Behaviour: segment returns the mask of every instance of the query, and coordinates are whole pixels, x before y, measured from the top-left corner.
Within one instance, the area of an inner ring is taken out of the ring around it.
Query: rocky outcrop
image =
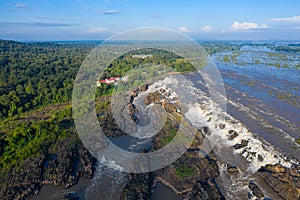
[[[220,193],[214,182],[210,179],[203,181],[198,181],[192,190],[187,196],[187,199],[192,200],[210,200],[212,199],[217,200],[221,200],[225,199]]]
[[[23,163],[19,163],[6,173],[5,177],[1,177],[1,182],[6,184],[1,184],[0,193],[1,199],[12,199],[16,200],[21,199],[27,199],[33,195],[38,193],[43,184],[63,185],[67,188],[77,183],[80,177],[92,177],[94,169],[95,160],[87,150],[83,148],[80,142],[76,143],[70,143],[67,141],[55,145],[55,149],[50,149],[40,153],[33,158],[28,158]]]
[[[210,159],[216,157],[212,154],[203,158],[199,159],[199,152],[203,149],[201,145],[204,139],[203,134],[208,134],[209,130],[207,126],[200,129],[190,126],[196,134],[195,139],[190,147],[189,147],[187,152],[180,157],[177,161],[166,167],[151,174],[134,175],[129,183],[123,191],[123,195],[121,199],[148,199],[149,191],[149,183],[156,182],[160,182],[173,190],[178,195],[183,195],[188,199],[223,199],[223,198],[214,181],[214,178],[218,176],[218,167],[215,159]],[[161,148],[169,142],[172,138],[173,131],[177,130],[184,117],[180,112],[180,104],[175,98],[171,99],[171,92],[165,89],[160,89],[159,91],[151,92],[145,97],[144,101],[145,105],[156,104],[160,105],[167,113],[167,120],[163,129],[154,137],[153,144],[151,151],[155,151]],[[134,95],[136,98],[137,94],[135,91]],[[134,97],[132,93],[130,97]]]
[[[233,165],[227,164],[227,172],[230,173],[230,174],[239,172],[239,170],[237,166]]]
[[[147,96],[144,101],[145,104],[148,105],[152,103],[156,104],[160,104],[161,102],[164,98],[164,96],[160,93],[156,91],[157,92],[154,92]]]
[[[300,166],[295,166],[292,168],[286,168],[279,164],[275,164],[277,165],[268,165],[264,167],[261,168],[258,172],[258,173],[273,190],[279,194],[283,199],[292,200],[299,199],[300,197]]]
[[[255,196],[259,198],[263,198],[264,196],[264,195],[260,188],[252,181],[250,181],[248,187],[249,185],[249,187],[252,191]]]
[[[154,178],[153,180],[153,174],[151,173],[146,173],[142,174],[129,174],[129,179],[130,179],[128,183],[123,190],[120,199],[125,200],[134,200],[132,199],[139,200],[146,200],[150,199],[152,191],[151,192]]]
[[[214,178],[215,178],[219,175],[217,166],[216,161],[208,158],[208,157],[200,159],[198,152],[194,151],[187,151],[184,155],[171,165],[159,171],[155,172],[156,178],[159,181],[169,187],[177,194],[186,196],[187,199],[223,199],[223,198],[216,185],[214,182]]]

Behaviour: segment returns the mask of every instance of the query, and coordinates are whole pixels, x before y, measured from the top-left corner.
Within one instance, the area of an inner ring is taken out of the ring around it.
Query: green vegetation
[[[89,44],[60,45],[52,43],[21,43],[9,41],[0,41],[0,119],[22,113],[32,109],[56,103],[66,102],[70,101],[73,87],[73,83],[78,70],[84,58],[93,46]]]
[[[294,105],[298,105],[299,99],[299,97],[295,95],[291,92],[277,93],[279,92],[275,93],[276,98],[282,101],[286,101],[293,104]]]
[[[160,142],[159,140],[158,146],[161,147],[162,147],[170,143],[176,135],[177,134],[177,130],[175,129],[173,129],[169,131],[164,131],[164,134],[161,140]]]
[[[230,62],[229,56],[228,55],[224,55],[223,60],[225,62]]]
[[[300,145],[300,138],[299,138],[295,140],[296,143]]]
[[[184,179],[195,175],[196,172],[195,169],[194,169],[187,164],[185,163],[176,163],[175,165],[174,163],[175,172],[178,177],[182,179]]]
[[[279,52],[283,52],[296,53],[300,53],[300,47],[297,43],[297,45],[290,44],[289,46],[278,46],[271,48],[274,50]]]
[[[45,118],[36,118],[30,120],[31,116],[38,116],[39,114],[35,112],[27,115],[19,116],[20,119],[13,119],[9,118],[0,123],[0,127],[3,132],[0,137],[0,168],[5,169],[9,169],[13,166],[17,164],[21,161],[27,158],[33,157],[40,152],[44,152],[53,145],[60,141],[72,138],[77,136],[75,130],[71,116],[71,106],[63,106],[59,110],[51,109],[51,113],[48,113]]]
[[[173,69],[174,72],[188,72],[195,71],[195,68],[191,64],[181,57],[173,53],[162,50],[147,48],[149,49],[136,50],[123,55],[111,63],[105,71],[101,78],[103,79],[108,78],[114,76],[124,76],[129,71],[144,65],[151,63],[152,66],[156,66],[163,65],[168,66]],[[152,55],[145,58],[137,58],[132,56],[134,55]]]

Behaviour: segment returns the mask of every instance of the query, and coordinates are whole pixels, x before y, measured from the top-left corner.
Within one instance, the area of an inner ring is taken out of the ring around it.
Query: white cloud
[[[260,29],[265,29],[269,27],[265,24],[259,24],[251,22],[239,22],[235,21],[232,26],[232,30],[245,30],[243,31],[247,30]]]
[[[193,30],[186,28],[188,27],[183,26],[178,28],[177,30],[184,33],[195,33],[193,34],[202,33],[208,33],[214,31],[212,27],[208,25],[205,26],[200,28],[201,29]]]
[[[203,27],[200,29],[204,32],[212,32],[213,30],[214,29],[210,26],[207,25]]]
[[[13,6],[17,7],[22,8],[28,7],[28,4],[24,3],[18,3]]]
[[[271,18],[270,21],[282,23],[296,23],[300,22],[300,16],[293,16],[295,17],[281,18]]]
[[[89,29],[88,32],[89,33],[106,33],[110,32],[110,29],[102,27],[93,27]]]
[[[293,27],[293,29],[300,30],[300,27]]]
[[[188,27],[183,26],[181,27],[180,27],[177,29],[181,32],[186,33],[191,31],[187,28]]]

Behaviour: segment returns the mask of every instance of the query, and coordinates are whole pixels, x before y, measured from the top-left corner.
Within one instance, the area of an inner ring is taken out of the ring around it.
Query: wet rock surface
[[[300,166],[295,166],[291,169],[283,167],[282,165],[278,164],[274,165],[268,165],[264,167],[261,168],[258,172],[258,173],[273,190],[279,194],[283,199],[292,200],[299,199],[300,197]]]
[[[232,147],[235,149],[240,149],[246,147],[248,145],[248,141],[246,140],[242,140],[241,143],[236,144]]]
[[[228,133],[229,135],[228,136],[228,140],[232,140],[236,138],[237,136],[238,138],[238,133],[236,131],[232,130],[231,129]]]
[[[137,175],[130,175],[131,179],[123,191],[122,198],[120,199],[151,199],[151,189],[153,190],[155,183],[160,182],[173,190],[175,194],[185,196],[186,199],[223,199],[223,198],[214,181],[214,180],[218,175],[218,167],[216,163],[215,156],[212,154],[201,159],[199,157],[199,151],[201,151],[201,147],[204,137],[202,133],[209,133],[208,126],[198,130],[194,127],[192,127],[196,133],[195,139],[187,152],[182,155],[177,161],[166,167],[155,172]],[[155,104],[159,105],[168,113],[167,117],[167,121],[164,127],[154,138],[154,142],[151,151],[155,151],[165,146],[173,137],[172,132],[177,130],[181,121],[183,116],[178,112],[179,108],[179,102],[172,102],[167,98],[170,97],[170,92],[161,88],[159,92],[151,92],[145,98],[144,102],[146,105]]]
[[[225,199],[220,193],[214,182],[211,181],[213,180],[204,180],[206,181],[201,181],[197,182],[192,191],[187,195],[187,199],[192,200],[209,200],[213,199],[217,200],[221,200]]]
[[[146,173],[144,174],[129,174],[129,182],[125,187],[122,192],[121,197],[120,199],[129,200],[137,199],[140,200],[146,200],[151,198],[152,188],[154,177],[152,173]]]
[[[260,188],[252,181],[249,182],[249,187],[252,191],[255,196],[259,198],[265,197],[264,196],[264,195]]]
[[[230,173],[238,173],[239,171],[238,167],[234,165],[227,164],[227,172]]]

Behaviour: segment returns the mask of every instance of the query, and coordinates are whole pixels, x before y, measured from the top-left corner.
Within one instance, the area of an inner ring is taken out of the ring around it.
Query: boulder
[[[255,196],[259,198],[263,198],[264,196],[264,195],[260,188],[252,181],[250,181],[248,187],[249,185],[249,187],[252,191]]]
[[[248,141],[243,139],[240,144],[236,144],[232,147],[235,149],[240,149],[246,147],[248,145]]]
[[[237,166],[228,164],[227,167],[227,172],[230,173],[235,173],[239,172],[239,170]]]
[[[225,124],[219,124],[219,127],[221,130],[225,128]]]
[[[232,140],[238,136],[238,133],[236,131],[232,130],[231,130],[227,133],[229,134],[228,139],[228,140]]]

